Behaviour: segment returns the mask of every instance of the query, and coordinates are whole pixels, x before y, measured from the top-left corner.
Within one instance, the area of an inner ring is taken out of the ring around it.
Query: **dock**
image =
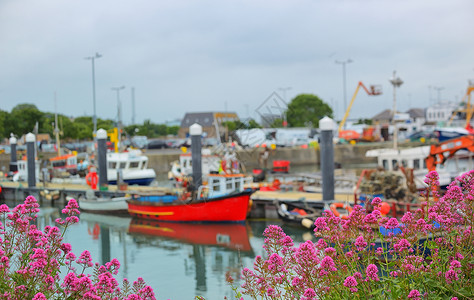
[[[1,192],[0,195],[0,199],[15,201],[24,200],[27,196],[32,195],[36,197],[40,202],[53,203],[65,203],[67,197],[77,198],[92,190],[88,185],[68,183],[37,183],[37,185],[33,187],[29,187],[27,182],[0,181]],[[169,188],[149,186],[126,186],[108,185],[106,190],[101,190],[99,191],[105,195],[115,195],[113,196],[129,194],[150,193],[162,192],[165,193],[176,192],[177,190]],[[58,196],[53,199],[47,196],[53,193]]]
[[[256,191],[251,195],[252,207],[250,214],[250,218],[278,218],[277,210],[274,202],[284,201],[287,202],[293,202],[306,203],[311,206],[317,206],[324,207],[324,201],[321,193],[315,193],[292,191]],[[334,201],[339,202],[347,202],[353,205],[354,201],[354,194],[344,193],[336,193]]]

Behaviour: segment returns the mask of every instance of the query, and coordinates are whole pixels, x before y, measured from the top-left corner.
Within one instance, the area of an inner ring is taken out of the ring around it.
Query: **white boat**
[[[119,153],[113,152],[107,153],[107,163],[108,167],[107,172],[108,184],[117,185],[117,178],[119,173],[121,172],[122,180],[129,185],[149,185],[157,177],[154,169],[147,168],[148,166],[148,157],[142,154],[141,150],[131,150],[133,151]]]
[[[127,213],[128,209],[127,200],[131,200],[131,196],[110,196],[96,195],[100,192],[96,192],[89,190],[84,197],[84,195],[79,196],[77,200],[80,209],[84,211],[92,212],[105,213]],[[66,197],[68,201],[70,197]]]
[[[427,168],[425,160],[430,153],[430,146],[419,146],[421,147],[416,147],[401,149],[386,148],[382,149],[374,149],[366,152],[366,157],[377,157],[378,166],[389,171],[398,171],[401,167],[413,169],[414,178],[417,189],[424,189],[426,186],[424,180],[429,171]],[[468,168],[469,160],[465,153],[459,152],[452,159],[448,160],[442,165],[438,165],[436,171],[438,172],[440,185],[441,187],[445,187],[451,183],[462,171]]]
[[[226,172],[229,173],[236,174],[240,173],[240,168],[239,163],[235,156],[231,153],[227,153],[222,157],[216,154],[211,154],[210,149],[202,149],[202,160],[201,158],[202,165],[202,169],[203,179],[207,179],[207,174],[218,173],[223,172],[223,168],[226,168]],[[192,175],[192,153],[185,153],[180,155],[179,160],[173,163],[170,171],[168,174],[168,179],[175,179],[180,180],[184,177]]]

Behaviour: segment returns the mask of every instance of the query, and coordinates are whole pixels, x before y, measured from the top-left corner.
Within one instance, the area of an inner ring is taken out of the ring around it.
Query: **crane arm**
[[[463,136],[436,144],[431,145],[430,152],[428,156],[425,160],[428,171],[434,171],[437,165],[442,164],[448,159],[452,157],[456,152],[462,149],[466,149],[470,151],[470,152],[474,152],[474,135],[466,135],[468,136]]]
[[[473,113],[471,106],[471,92],[473,92],[474,90],[474,86],[469,86],[467,90],[466,94],[468,97],[467,105],[466,122],[465,128],[469,130],[471,128],[470,121],[472,117]]]
[[[370,90],[366,88],[364,84],[360,81],[359,80],[357,87],[349,104],[344,115],[344,116],[339,125],[338,132],[341,132],[342,129],[348,116],[352,106],[360,88],[361,87],[365,90],[367,94],[371,96],[376,95],[380,95],[381,91],[377,89],[373,86],[370,87]]]

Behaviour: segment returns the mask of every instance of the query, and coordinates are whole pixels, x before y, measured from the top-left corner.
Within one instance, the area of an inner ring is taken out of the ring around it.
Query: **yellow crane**
[[[472,131],[472,128],[470,124],[470,121],[472,117],[473,113],[473,109],[471,106],[471,94],[474,90],[474,83],[470,82],[465,95],[463,97],[461,101],[462,104],[466,98],[467,97],[468,98],[465,109],[455,110],[451,116],[449,120],[447,125],[449,126],[452,122],[457,112],[465,112],[466,114],[466,119],[465,128],[470,131]]]
[[[346,111],[344,116],[339,125],[338,132],[341,132],[342,129],[348,116],[355,99],[359,91],[360,87],[362,87],[366,92],[369,96],[374,96],[381,95],[382,93],[381,87],[377,85],[371,85],[369,90],[366,88],[364,84],[360,81],[359,81],[356,89],[349,105]]]

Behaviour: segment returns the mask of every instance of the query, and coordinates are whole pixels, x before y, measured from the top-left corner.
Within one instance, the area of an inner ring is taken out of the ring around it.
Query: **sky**
[[[33,103],[43,112],[56,112],[74,117],[94,114],[92,61],[85,59],[98,53],[103,56],[95,60],[96,113],[99,118],[116,120],[120,101],[122,122],[127,125],[148,120],[154,123],[162,123],[182,118],[186,112],[223,111],[236,112],[240,118],[259,118],[260,111],[274,92],[287,103],[300,94],[315,94],[335,110],[336,119],[341,119],[360,80],[366,86],[380,84],[384,94],[371,97],[361,90],[355,100],[349,118],[369,118],[386,109],[393,109],[393,88],[389,81],[394,71],[404,82],[396,91],[396,110],[405,111],[411,108],[423,108],[440,100],[460,101],[474,75],[474,1],[470,0],[346,0],[119,0],[1,0],[0,5],[0,109],[10,112],[12,108],[21,103]],[[126,86],[119,93],[112,88]]]

